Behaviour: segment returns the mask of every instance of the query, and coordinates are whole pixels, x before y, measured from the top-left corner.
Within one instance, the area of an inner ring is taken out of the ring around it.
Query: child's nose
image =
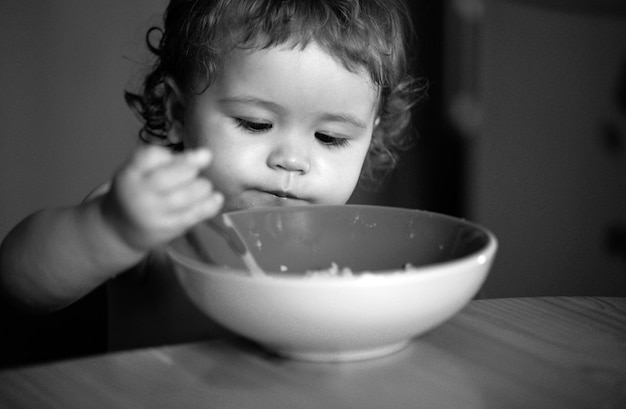
[[[309,172],[311,167],[309,155],[307,147],[297,143],[297,141],[291,140],[287,140],[275,147],[268,158],[268,166],[273,169],[305,174]]]

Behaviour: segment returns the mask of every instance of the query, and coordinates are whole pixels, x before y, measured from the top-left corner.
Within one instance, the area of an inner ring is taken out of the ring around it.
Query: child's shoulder
[[[91,192],[89,192],[83,201],[87,201],[99,196],[103,195],[109,191],[111,184],[110,182],[106,182],[102,184],[101,184],[93,189]]]

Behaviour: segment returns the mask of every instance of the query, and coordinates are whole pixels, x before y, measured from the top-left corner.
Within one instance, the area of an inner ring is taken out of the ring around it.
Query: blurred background
[[[622,0],[446,0],[410,1],[418,34],[415,73],[430,80],[429,99],[419,107],[413,127],[419,138],[380,192],[357,190],[351,202],[426,209],[473,220],[491,229],[500,240],[500,250],[492,272],[478,297],[562,295],[626,296],[626,6]],[[39,208],[77,204],[93,188],[106,181],[135,145],[140,124],[123,102],[123,89],[136,89],[151,61],[143,41],[147,28],[158,23],[167,0],[54,0],[1,0],[0,9],[0,239],[19,221]],[[90,339],[77,338],[65,348],[68,355],[97,338],[102,327],[90,324],[106,317],[97,296],[74,309],[91,313],[66,311],[58,320],[37,323],[53,329],[81,322],[81,333]]]

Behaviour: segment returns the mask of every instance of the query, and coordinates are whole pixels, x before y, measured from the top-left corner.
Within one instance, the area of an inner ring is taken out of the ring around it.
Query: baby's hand
[[[211,155],[207,148],[175,154],[163,147],[149,146],[136,152],[130,160],[116,175],[110,190],[103,200],[103,214],[127,245],[136,250],[147,251],[154,247],[165,243],[185,232],[189,228],[203,220],[215,216],[223,206],[223,195],[214,191],[210,181],[200,176],[200,171],[210,163]]]

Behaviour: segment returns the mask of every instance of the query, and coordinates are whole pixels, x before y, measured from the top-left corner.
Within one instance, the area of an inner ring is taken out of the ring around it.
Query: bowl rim
[[[294,209],[298,207],[316,206],[322,208],[365,208],[386,209],[393,211],[417,213],[458,222],[484,233],[487,239],[485,245],[470,254],[454,259],[413,267],[406,270],[376,270],[376,274],[365,272],[359,272],[350,277],[324,276],[309,277],[301,276],[277,275],[270,273],[264,277],[253,276],[244,270],[225,266],[213,266],[190,258],[182,254],[173,247],[173,243],[168,244],[165,249],[168,256],[176,262],[190,268],[196,273],[207,275],[216,275],[235,280],[279,282],[284,283],[297,283],[301,282],[314,283],[339,285],[343,283],[352,286],[356,283],[367,286],[372,285],[378,286],[382,283],[393,283],[409,281],[430,279],[433,275],[453,275],[462,273],[460,266],[465,264],[480,265],[485,264],[490,265],[494,260],[499,244],[498,239],[492,231],[481,225],[466,219],[431,211],[417,209],[371,205],[363,205],[348,204],[344,205],[311,205],[276,208],[258,208],[239,210],[224,213],[231,214],[245,212],[266,212],[272,209]]]

